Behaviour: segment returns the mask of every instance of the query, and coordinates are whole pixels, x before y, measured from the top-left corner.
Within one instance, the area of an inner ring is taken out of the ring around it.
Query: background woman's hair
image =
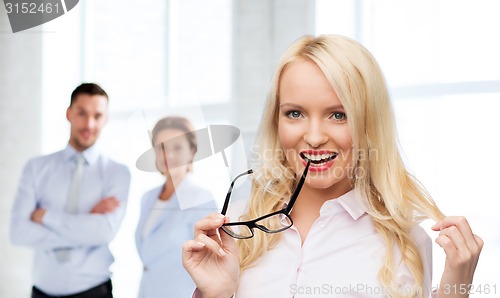
[[[159,120],[155,125],[152,131],[152,135],[151,142],[154,147],[156,139],[160,132],[166,129],[175,129],[184,132],[189,144],[190,148],[195,155],[198,149],[196,135],[194,132],[194,128],[191,122],[187,118],[179,116],[169,116]],[[190,171],[192,171],[192,164],[189,164],[188,169]]]
[[[372,218],[376,229],[384,240],[387,250],[382,266],[379,271],[379,280],[385,287],[395,287],[397,283],[394,274],[397,270],[394,258],[394,243],[401,249],[402,259],[412,274],[418,286],[423,287],[423,265],[419,250],[410,235],[411,230],[422,220],[426,218],[440,219],[444,216],[424,188],[406,169],[400,156],[392,108],[383,75],[377,63],[368,50],[354,40],[339,35],[324,35],[318,37],[306,36],[293,43],[282,57],[272,81],[261,123],[258,132],[254,150],[263,179],[274,179],[277,196],[267,194],[259,187],[265,183],[256,183],[253,188],[249,207],[242,219],[252,219],[282,208],[284,200],[288,199],[296,181],[293,171],[287,161],[278,139],[279,85],[282,74],[290,63],[305,59],[312,61],[320,68],[334,89],[345,109],[353,143],[352,181],[357,198],[363,198],[367,212]],[[241,270],[251,267],[254,262],[268,250],[276,245],[281,234],[256,233],[252,239],[239,241]],[[263,160],[267,156],[272,156]]]

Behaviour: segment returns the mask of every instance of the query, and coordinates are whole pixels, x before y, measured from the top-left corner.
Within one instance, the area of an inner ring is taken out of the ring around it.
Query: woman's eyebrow
[[[282,103],[284,104],[280,104],[280,108],[286,107],[289,106],[287,107],[298,108],[302,108],[302,106],[300,105],[295,104],[291,103]]]
[[[336,105],[328,107],[326,110],[337,110],[341,109],[343,110],[344,108],[342,104],[338,105]]]
[[[287,107],[298,108],[302,108],[302,106],[300,105],[295,104],[291,103],[282,103],[284,104],[280,104],[280,108]],[[336,105],[330,106],[325,109],[326,110],[330,111],[331,110],[337,110],[341,109],[342,110],[344,109],[343,105],[339,104],[341,105]]]

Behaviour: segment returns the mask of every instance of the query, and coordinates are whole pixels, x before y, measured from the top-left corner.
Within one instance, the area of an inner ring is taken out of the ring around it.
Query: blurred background
[[[218,198],[223,199],[230,177],[246,165],[246,158],[258,124],[272,73],[279,57],[291,42],[305,34],[336,33],[352,37],[366,46],[376,57],[384,72],[392,94],[401,146],[407,166],[426,186],[446,215],[466,215],[474,231],[486,242],[475,276],[475,286],[491,289],[473,296],[500,297],[500,218],[498,212],[500,197],[498,190],[500,108],[500,2],[493,0],[423,0],[417,1],[375,0],[148,0],[140,1],[118,0],[84,0],[66,14],[44,25],[13,34],[3,5],[0,9],[0,229],[0,297],[29,297],[31,285],[31,249],[11,246],[8,237],[10,211],[22,167],[29,158],[63,149],[68,140],[69,128],[65,115],[72,90],[83,81],[95,82],[103,86],[110,96],[110,119],[100,139],[100,146],[111,157],[128,165],[133,173],[127,213],[119,232],[111,245],[116,261],[112,268],[115,297],[136,298],[142,269],[133,238],[139,214],[140,199],[143,193],[163,181],[159,174],[139,171],[135,166],[136,159],[149,148],[148,131],[158,117],[174,112],[191,116],[197,127],[213,124],[229,124],[240,128],[241,138],[226,151],[231,167],[225,168],[221,154],[217,154],[195,165],[195,171]],[[434,284],[438,284],[444,263],[444,253],[434,244]],[[431,237],[437,237],[429,228],[430,223],[423,223]]]

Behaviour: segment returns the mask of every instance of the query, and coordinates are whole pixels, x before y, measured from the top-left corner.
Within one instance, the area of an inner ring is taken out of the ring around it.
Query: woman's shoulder
[[[420,224],[416,224],[410,232],[410,236],[413,241],[417,247],[419,251],[423,261],[424,265],[432,263],[432,239]]]
[[[432,241],[429,235],[428,234],[420,224],[416,224],[410,231],[410,235],[412,239],[417,245],[418,246],[424,245],[425,246],[432,245]]]
[[[432,239],[425,230],[420,224],[416,224],[410,232],[411,239],[413,240],[420,254],[422,260],[423,272],[423,287],[424,297],[429,297],[431,289],[432,277]]]
[[[188,192],[192,194],[207,195],[213,196],[212,192],[198,180],[199,179],[192,174],[188,174],[183,180],[181,188],[177,191],[182,192]]]
[[[214,211],[217,209],[217,206],[215,198],[210,190],[201,184],[192,174],[188,174],[178,189],[176,189],[176,196],[179,201],[180,208],[183,209],[193,208],[210,209]]]

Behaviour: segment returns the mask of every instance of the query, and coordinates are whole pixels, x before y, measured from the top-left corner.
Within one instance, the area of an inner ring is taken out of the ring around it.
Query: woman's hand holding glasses
[[[195,238],[184,243],[182,252],[183,266],[191,276],[198,288],[204,298],[216,297],[221,298],[228,297],[232,297],[236,290],[240,274],[238,250],[235,239],[227,234],[219,230],[224,223],[229,219],[218,213],[214,213],[195,223]]]
[[[303,185],[311,162],[309,160],[286,207],[282,209],[249,221],[238,221],[230,223],[228,218],[224,216],[227,211],[233,188],[237,179],[246,175],[254,174],[251,169],[239,175],[231,182],[221,213],[214,213],[199,221],[195,224],[194,233],[195,239],[184,242],[182,255],[183,265],[190,275],[204,298],[214,297],[218,298],[231,297],[236,291],[239,279],[239,254],[235,239],[248,239],[254,236],[253,228],[256,228],[267,233],[278,233],[290,228],[293,224],[290,213]]]

